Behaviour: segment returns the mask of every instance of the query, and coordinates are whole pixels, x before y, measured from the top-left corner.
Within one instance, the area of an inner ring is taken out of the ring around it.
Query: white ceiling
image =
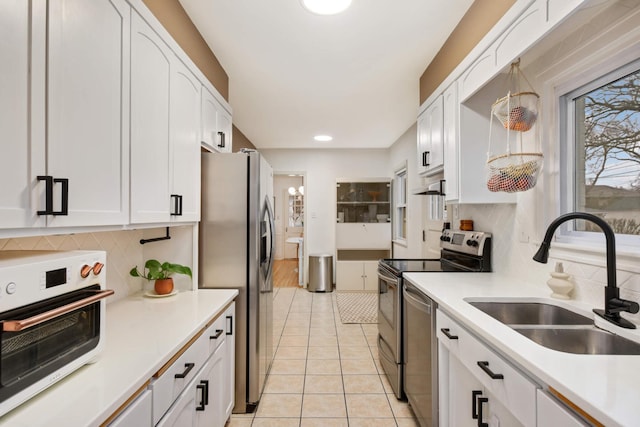
[[[298,0],[179,0],[209,45],[229,76],[229,101],[233,109],[233,123],[259,148],[387,148],[415,122],[419,103],[419,78],[474,0],[354,0],[347,12],[332,16],[319,16],[306,11]],[[319,143],[312,140],[315,134],[329,134],[335,138],[332,142]]]

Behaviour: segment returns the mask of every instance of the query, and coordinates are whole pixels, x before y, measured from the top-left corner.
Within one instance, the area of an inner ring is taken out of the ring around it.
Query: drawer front
[[[211,326],[204,331],[203,337],[208,343],[208,348],[207,355],[213,354],[218,347],[226,340],[227,330],[228,329],[226,317],[221,315],[214,322]]]
[[[515,415],[517,419],[526,426],[536,426],[536,413],[535,402],[537,385],[469,333],[463,330],[460,334],[460,357],[462,361],[483,385]]]
[[[443,313],[438,312],[438,337],[444,345],[448,344],[451,353],[455,353],[462,363],[491,393],[497,399],[525,426],[536,426],[536,391],[539,387],[527,377],[475,337],[455,321]],[[448,328],[450,334],[459,337],[454,340],[448,340],[441,329]]]
[[[439,309],[437,310],[436,319],[437,335],[439,342],[447,348],[451,354],[459,355],[460,339],[459,333],[463,328],[460,326],[447,315]]]
[[[209,335],[202,334],[198,339],[189,346],[184,353],[179,356],[157,379],[153,380],[150,386],[153,392],[153,421],[154,425],[159,421],[175,400],[181,393],[202,367],[208,357]]]

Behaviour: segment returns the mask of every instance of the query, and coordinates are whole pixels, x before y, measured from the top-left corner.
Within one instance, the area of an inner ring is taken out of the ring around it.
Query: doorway
[[[304,285],[304,258],[305,184],[304,173],[274,173],[275,246],[274,287],[299,287]]]

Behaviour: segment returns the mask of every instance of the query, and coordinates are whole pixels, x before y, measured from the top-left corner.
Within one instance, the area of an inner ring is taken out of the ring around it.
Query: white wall
[[[524,71],[536,90],[542,95],[542,107],[543,151],[545,155],[545,163],[536,187],[528,192],[518,193],[516,205],[460,205],[458,218],[469,218],[474,220],[474,229],[493,232],[493,270],[515,277],[514,286],[524,281],[548,289],[546,283],[556,261],[562,261],[566,272],[570,273],[576,286],[572,297],[596,307],[603,307],[606,278],[604,244],[593,251],[572,249],[562,250],[560,244],[552,244],[549,264],[540,264],[532,260],[548,223],[559,214],[560,194],[558,190],[559,153],[561,142],[557,120],[557,96],[561,94],[563,85],[573,84],[581,79],[585,69],[595,64],[604,73],[640,57],[640,32],[637,24],[640,18],[640,5],[636,2],[610,2],[605,6],[611,6],[595,18],[589,19],[585,26],[552,45],[547,44],[549,50],[532,61],[523,56]],[[637,260],[638,254],[626,256],[618,252],[618,283],[623,298],[640,301],[640,271]],[[640,320],[640,315],[630,316],[623,312],[625,317],[633,317],[636,322]]]
[[[323,253],[334,254],[335,248],[336,178],[383,177],[390,178],[388,150],[384,149],[370,150],[349,150],[323,149],[311,150],[277,149],[276,150],[259,150],[274,169],[274,174],[281,172],[295,171],[304,172],[306,177],[305,184],[305,282],[307,277],[308,254],[319,254]]]
[[[407,238],[405,244],[393,243],[393,257],[400,258],[419,258],[423,257],[423,250],[422,233],[424,218],[426,211],[427,196],[423,195],[414,195],[411,190],[420,187],[424,185],[424,180],[417,175],[418,160],[416,152],[417,126],[414,124],[389,148],[389,173],[392,178],[394,172],[406,163],[408,172],[407,179],[407,184],[409,191],[407,203],[407,219],[408,229]]]

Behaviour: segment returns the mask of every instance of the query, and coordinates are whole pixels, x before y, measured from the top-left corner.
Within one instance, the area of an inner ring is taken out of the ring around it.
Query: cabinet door
[[[227,420],[231,415],[235,402],[235,324],[235,306],[233,303],[225,313],[226,331],[227,337],[226,335],[224,362],[224,388],[222,396],[222,400],[224,403],[224,419]]]
[[[336,289],[339,291],[360,290],[364,290],[364,270],[362,261],[336,261]]]
[[[146,390],[131,403],[127,407],[113,422],[108,425],[111,427],[152,427],[152,393],[150,390]]]
[[[377,275],[378,261],[363,261],[364,277],[364,291],[378,291],[378,277]]]
[[[164,43],[152,29],[135,12],[132,17],[131,64],[131,223],[169,222],[170,201],[169,196],[169,111],[170,89],[170,66],[172,54]]]
[[[449,405],[448,417],[452,426],[465,426],[474,427],[486,423],[491,426],[503,426],[518,427],[523,425],[494,395],[490,393],[460,361],[457,357],[451,356],[449,360],[449,394],[448,399]],[[535,401],[531,401],[530,405],[535,408]],[[544,424],[550,426],[555,424]]]
[[[200,127],[200,84],[184,64],[174,56],[171,71],[170,98],[170,135],[171,157],[171,192],[165,196],[171,198],[171,220],[178,222],[194,222],[199,220],[200,214],[200,141],[199,137]]]
[[[201,143],[207,147],[210,151],[219,151],[217,133],[217,116],[218,104],[214,96],[203,86],[201,88]]]
[[[170,408],[155,426],[158,427],[197,427],[197,415],[196,408],[203,397],[202,392],[202,388],[195,388],[199,379],[197,377],[178,397]]]
[[[445,187],[445,201],[458,200],[458,177],[459,169],[458,162],[459,158],[458,129],[458,112],[459,106],[457,94],[457,82],[453,82],[443,94],[443,146],[444,152],[443,156]]]
[[[196,382],[199,387],[196,399],[196,415],[198,427],[223,427],[226,421],[222,398],[225,385],[223,379],[225,366],[224,361],[226,341],[216,349],[216,350],[209,360],[204,366]]]
[[[0,125],[3,141],[0,153],[0,215],[0,228],[13,228],[45,225],[44,217],[37,216],[37,200],[31,200],[32,189],[39,188],[35,175],[45,173],[44,139],[35,134],[30,139],[29,126],[30,26],[30,4],[24,0],[8,0],[0,2],[0,73]],[[40,71],[44,72],[44,52],[33,51],[34,59],[41,59],[33,64]],[[44,27],[45,11],[42,11],[42,24],[34,25],[34,31]],[[35,163],[30,163],[33,154]]]
[[[439,96],[428,109],[429,121],[429,153],[427,157],[428,162],[427,171],[427,175],[431,175],[442,171],[443,165],[443,97]]]
[[[418,136],[418,173],[424,175],[432,175],[441,171],[443,167],[443,97],[439,96],[433,101],[419,117],[417,126]]]
[[[128,222],[129,178],[129,83],[130,8],[124,0],[100,1],[70,0],[52,0],[48,2],[47,67],[47,175],[68,180],[68,215],[48,216],[48,224],[54,226],[78,226],[124,224]],[[64,192],[64,186],[54,185],[54,210],[58,210],[58,187]]]
[[[216,120],[217,126],[217,135],[218,147],[221,152],[232,152],[232,120],[231,115],[221,106],[223,105],[218,104]]]
[[[417,153],[418,157],[417,162],[418,165],[417,170],[418,174],[422,175],[426,173],[428,168],[428,162],[427,158],[430,144],[429,121],[428,115],[424,112],[418,117],[417,124]]]

